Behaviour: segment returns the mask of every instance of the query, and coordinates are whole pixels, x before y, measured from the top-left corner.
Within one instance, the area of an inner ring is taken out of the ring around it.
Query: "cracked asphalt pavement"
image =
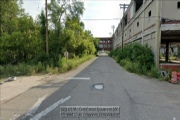
[[[64,78],[60,75],[53,80],[49,82],[42,84],[32,88],[24,93],[9,101],[1,105],[1,119],[17,119],[21,120],[22,119],[27,120],[31,119],[42,120],[180,120],[180,86],[157,80],[152,78],[148,78],[131,73],[130,73],[125,70],[120,66],[111,58],[107,56],[103,56],[96,59],[75,76],[69,74]],[[100,106],[120,106],[120,117],[111,118],[91,117],[81,117],[77,118],[73,117],[67,118],[60,118],[60,106]],[[97,89],[93,86],[99,85]]]

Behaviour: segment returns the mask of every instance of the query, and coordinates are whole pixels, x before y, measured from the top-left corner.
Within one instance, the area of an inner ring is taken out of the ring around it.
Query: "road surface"
[[[171,84],[170,83],[157,81],[157,80],[144,77],[133,74],[126,71],[115,62],[112,58],[103,56],[96,59],[95,61],[74,77],[72,76],[66,76],[66,78],[58,77],[54,80],[50,82],[34,87],[21,95],[1,105],[2,110],[1,111],[2,119],[7,119],[40,120],[180,120],[180,86]],[[74,118],[76,117],[64,118],[60,117],[60,106],[62,111],[62,106],[82,106],[90,108],[91,107],[101,107],[116,106],[120,108],[120,113],[118,117],[112,118],[102,118],[102,116],[94,117],[84,117]]]

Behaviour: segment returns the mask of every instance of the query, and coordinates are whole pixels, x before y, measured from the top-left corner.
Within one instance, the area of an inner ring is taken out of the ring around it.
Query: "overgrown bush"
[[[67,59],[66,61],[66,58],[59,56],[58,66],[54,66],[54,65],[50,63],[51,64],[46,64],[46,65],[41,62],[39,62],[35,65],[33,65],[25,63],[20,63],[17,65],[13,65],[9,64],[5,65],[0,65],[0,74],[1,78],[7,77],[10,76],[14,76],[29,75],[33,75],[41,73],[53,73],[53,74],[66,72],[67,71],[75,67],[76,67],[82,63],[94,57],[94,55],[87,55],[89,56],[80,57],[82,58],[76,57],[72,59]]]
[[[152,66],[150,71],[149,71],[147,75],[151,77],[160,78],[161,76],[160,77],[160,73],[159,69],[154,66]]]
[[[63,57],[63,58],[58,61],[58,65],[60,72],[64,72],[68,70],[68,65],[66,60],[67,59]]]
[[[117,63],[118,63],[122,66],[127,70],[130,72],[134,72],[134,73],[147,75],[152,77],[159,78],[160,74],[159,70],[158,69],[154,67],[154,57],[152,52],[150,48],[149,49],[147,45],[144,46],[138,43],[134,43],[129,45],[124,46],[123,50],[123,52],[121,48],[116,48],[113,52],[112,50],[110,54],[109,52],[109,56],[110,56],[115,59]]]

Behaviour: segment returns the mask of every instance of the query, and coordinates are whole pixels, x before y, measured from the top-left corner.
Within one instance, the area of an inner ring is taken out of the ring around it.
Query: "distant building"
[[[168,61],[169,57],[169,50],[170,44],[173,44],[180,43],[180,0],[131,0],[131,2],[128,7],[124,14],[124,16],[120,22],[114,34],[113,35],[113,49],[127,45],[125,44],[130,44],[134,42],[138,42],[142,44],[148,44],[148,45],[152,50],[155,57],[154,58],[155,61],[157,66],[159,65],[159,61],[160,51],[161,46],[166,47],[165,60]]]
[[[100,40],[99,45],[99,50],[110,51],[112,50],[112,38],[110,37],[100,37],[102,38],[97,38]]]

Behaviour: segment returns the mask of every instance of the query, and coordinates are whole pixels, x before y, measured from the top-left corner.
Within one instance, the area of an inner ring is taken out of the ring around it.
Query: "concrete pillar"
[[[165,61],[168,62],[169,56],[169,42],[166,42],[166,54]]]
[[[160,68],[159,67],[159,59],[160,51],[161,37],[160,21],[160,1],[158,0],[156,2],[157,13],[156,17],[157,16],[156,24],[156,28],[155,41],[155,50],[156,52],[154,58],[155,56],[155,61],[156,67]]]

